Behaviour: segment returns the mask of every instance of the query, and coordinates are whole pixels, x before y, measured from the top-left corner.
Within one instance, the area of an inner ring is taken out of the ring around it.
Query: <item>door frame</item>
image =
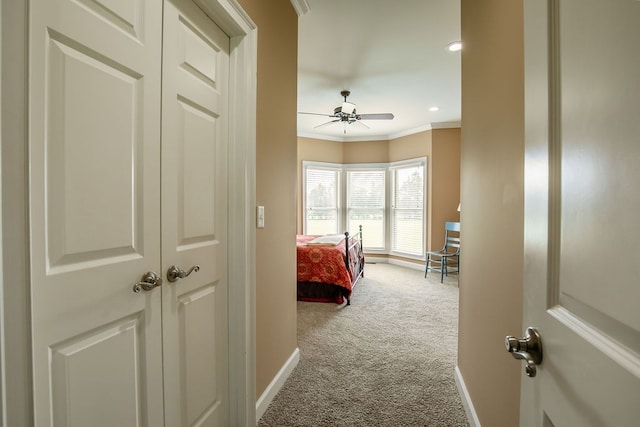
[[[28,26],[29,8],[28,1],[0,0],[0,240],[0,399],[0,425],[33,425],[30,318],[28,188],[28,150],[29,146],[28,121]],[[192,0],[205,11],[230,38],[229,125],[229,218],[236,220],[228,222],[229,278],[229,331],[230,425],[253,425],[256,421],[255,345],[255,234],[253,215],[255,211],[255,179],[257,27],[236,0]]]

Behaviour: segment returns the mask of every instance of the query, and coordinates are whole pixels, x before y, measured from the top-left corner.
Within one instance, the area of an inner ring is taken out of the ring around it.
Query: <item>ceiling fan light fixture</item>
[[[333,120],[314,126],[314,129],[326,126],[335,123],[343,122],[343,133],[346,133],[346,125],[350,125],[354,123],[365,128],[370,129],[367,125],[361,122],[361,120],[390,120],[394,118],[393,113],[382,113],[360,114],[356,113],[355,104],[347,101],[347,97],[350,95],[350,91],[344,90],[340,93],[344,100],[342,104],[334,109],[333,114],[326,114],[310,112],[298,112],[298,114],[313,115],[329,117]]]
[[[431,112],[435,112],[439,111],[439,107],[437,106],[433,106],[429,108],[430,113]]]
[[[355,110],[355,104],[348,102],[344,101],[342,105],[342,110],[341,110],[343,114],[347,114],[348,115],[352,114]]]

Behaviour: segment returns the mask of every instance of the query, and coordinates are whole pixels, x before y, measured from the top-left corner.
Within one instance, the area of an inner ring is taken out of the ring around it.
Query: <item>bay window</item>
[[[365,251],[372,253],[390,253],[423,260],[425,251],[426,198],[426,157],[399,162],[370,164],[335,164],[307,161],[303,161],[303,208],[305,217],[303,223],[303,234],[338,234],[347,230],[354,234],[362,224]]]

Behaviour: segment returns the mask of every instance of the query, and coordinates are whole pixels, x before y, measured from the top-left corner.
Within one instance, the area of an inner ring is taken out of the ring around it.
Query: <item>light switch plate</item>
[[[257,228],[264,228],[264,206],[257,206]]]

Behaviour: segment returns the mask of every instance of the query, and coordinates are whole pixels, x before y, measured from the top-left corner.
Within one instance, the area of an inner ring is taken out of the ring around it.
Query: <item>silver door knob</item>
[[[136,283],[133,287],[133,291],[138,294],[141,290],[148,291],[152,290],[153,288],[161,286],[163,279],[154,272],[151,271],[146,273],[142,277],[141,282]]]
[[[536,365],[540,364],[542,361],[542,343],[540,335],[536,329],[529,326],[525,331],[525,335],[522,339],[511,336],[505,336],[505,345],[508,352],[510,352],[515,359],[523,359],[526,363],[525,371],[528,377],[535,377],[537,373]]]
[[[197,272],[200,268],[198,264],[192,267],[186,272],[178,267],[173,265],[167,270],[167,278],[169,282],[174,282],[181,278],[184,278],[188,276],[193,272]]]

